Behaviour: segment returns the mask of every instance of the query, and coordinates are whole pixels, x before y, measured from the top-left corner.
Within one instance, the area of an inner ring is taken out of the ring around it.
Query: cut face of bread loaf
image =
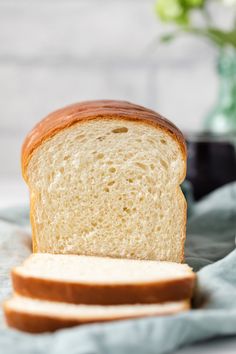
[[[191,298],[194,286],[195,276],[190,267],[185,264],[166,262],[96,257],[86,256],[41,254],[37,253],[32,255],[20,266],[13,269],[12,273],[13,287],[16,293],[25,296],[46,300],[83,304],[107,305],[145,303],[157,303],[171,301],[176,301]]]
[[[117,101],[96,101],[74,105],[58,111],[50,115],[33,130],[26,139],[22,154],[22,162],[23,174],[29,186],[31,202],[31,220],[33,232],[33,248],[35,252],[41,252],[105,256],[182,262],[183,257],[186,217],[186,203],[179,185],[185,177],[186,165],[185,143],[181,134],[176,127],[156,113],[139,106]]]
[[[147,316],[163,316],[185,311],[189,309],[189,301],[184,301],[169,303],[158,305],[140,305],[100,306],[96,306],[76,305],[61,303],[36,300],[18,296],[14,296],[13,298],[5,302],[4,306],[4,310],[7,323],[9,326],[26,332],[37,333],[50,331],[54,331],[61,328],[69,327],[89,323],[110,321],[135,318]]]

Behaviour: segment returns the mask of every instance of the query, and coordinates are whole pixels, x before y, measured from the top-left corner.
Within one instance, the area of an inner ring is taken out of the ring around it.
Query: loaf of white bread
[[[22,171],[30,191],[30,210],[34,252],[73,254],[182,262],[184,258],[184,247],[186,223],[186,202],[180,187],[186,173],[186,146],[181,132],[170,122],[153,111],[127,102],[110,100],[84,102],[66,107],[51,114],[39,123],[27,136],[22,149]]]
[[[85,323],[100,322],[146,316],[167,315],[188,310],[194,286],[195,275],[187,265],[183,264],[186,221],[186,203],[180,188],[186,173],[186,146],[181,132],[170,122],[153,111],[127,102],[117,101],[91,101],[73,105],[52,113],[38,124],[25,139],[22,152],[22,171],[30,191],[30,214],[32,229],[34,254],[12,271],[12,279],[15,295],[3,305],[8,326],[33,333],[49,331]]]

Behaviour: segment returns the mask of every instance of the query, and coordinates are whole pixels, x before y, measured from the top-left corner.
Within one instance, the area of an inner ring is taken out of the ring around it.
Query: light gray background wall
[[[217,79],[214,69],[216,52],[204,41],[187,37],[182,38],[170,45],[157,45],[157,37],[164,29],[155,17],[153,0],[30,0],[0,0],[0,175],[2,179],[20,179],[19,159],[21,143],[25,135],[36,122],[49,112],[64,105],[82,100],[105,98],[125,99],[154,108],[171,119],[181,128],[186,131],[199,129],[203,117],[213,102],[217,89]],[[216,12],[216,17],[222,18],[222,12]]]

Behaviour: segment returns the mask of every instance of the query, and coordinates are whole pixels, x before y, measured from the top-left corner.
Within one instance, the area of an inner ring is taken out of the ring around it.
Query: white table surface
[[[180,349],[174,352],[174,354],[228,354],[236,354],[236,336],[220,339],[214,339],[189,346]],[[0,179],[0,208],[25,205],[28,201],[28,191],[23,181],[16,180],[12,180]]]

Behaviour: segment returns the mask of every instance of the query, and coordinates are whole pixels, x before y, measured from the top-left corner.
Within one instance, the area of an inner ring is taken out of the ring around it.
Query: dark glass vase
[[[234,141],[236,136],[232,135],[221,135],[199,134],[192,135],[187,135],[186,137],[188,149],[187,180],[191,181],[193,195],[195,200],[199,199],[218,188],[226,184],[236,180],[236,158]]]

